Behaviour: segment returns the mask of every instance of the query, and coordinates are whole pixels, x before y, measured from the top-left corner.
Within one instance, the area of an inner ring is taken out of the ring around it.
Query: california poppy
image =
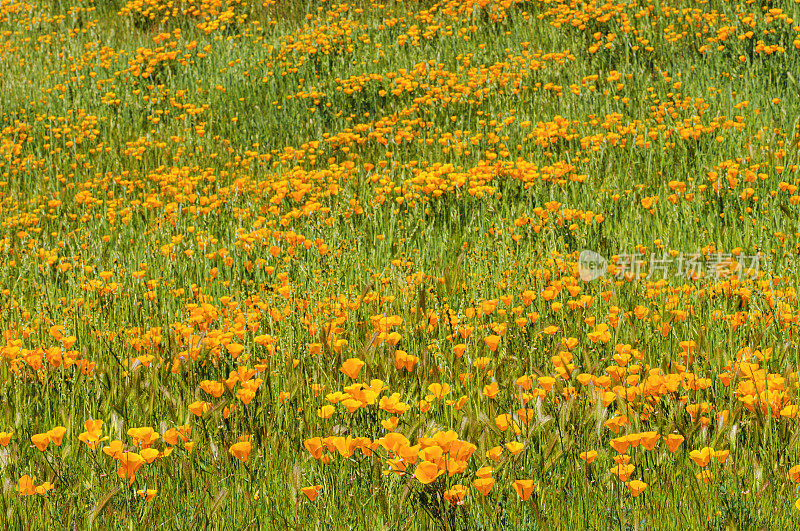
[[[153,448],[145,448],[139,453],[145,460],[147,464],[151,463],[160,455],[159,451]]]
[[[641,443],[644,448],[649,451],[652,451],[660,437],[659,433],[652,431],[641,433]]]
[[[487,477],[479,477],[473,482],[473,486],[484,496],[488,495],[495,483],[495,480],[491,476]]]
[[[36,446],[39,451],[44,452],[47,448],[51,441],[50,433],[48,432],[46,433],[36,434],[31,437],[31,442]]]
[[[417,465],[414,475],[422,484],[428,484],[432,482],[443,473],[435,463],[427,461],[423,461]]]
[[[598,454],[596,451],[592,450],[588,451],[586,451],[579,454],[579,458],[583,460],[588,464],[590,464],[594,461]]]
[[[145,498],[145,501],[151,501],[155,496],[158,490],[154,489],[141,489],[136,491],[137,495],[141,496],[141,497]]]
[[[48,432],[50,439],[55,445],[60,446],[62,443],[63,438],[66,432],[66,428],[61,426],[53,428]]]
[[[495,446],[487,451],[486,456],[493,461],[497,462],[502,454],[502,447],[498,446]]]
[[[671,434],[666,437],[667,446],[670,452],[674,453],[683,442],[684,441],[684,437],[678,434]]]
[[[135,475],[139,468],[145,463],[145,459],[140,454],[133,452],[126,452],[117,458],[119,459],[121,465],[118,470],[117,473],[120,478],[128,479],[132,483],[135,478]]]
[[[322,489],[322,485],[314,485],[301,488],[301,492],[307,497],[309,501],[313,502],[317,499],[319,491]]]
[[[629,442],[626,436],[621,436],[623,437],[618,437],[610,440],[609,442],[613,449],[619,453],[626,453],[629,447]]]
[[[484,341],[491,352],[495,352],[498,346],[501,339],[499,335],[491,335],[485,338],[484,337]]]
[[[463,504],[468,492],[467,486],[457,484],[452,487],[444,492],[444,498],[449,502],[454,505],[458,505]]]
[[[20,495],[26,496],[33,495],[36,493],[33,479],[27,475],[23,475],[18,482],[18,486],[14,488],[20,493]]]
[[[103,422],[102,420],[87,420],[84,424],[85,431],[78,435],[79,440],[87,444],[90,448],[94,449],[101,438],[101,434]]]
[[[633,480],[626,483],[627,486],[632,496],[635,498],[645,490],[648,484],[639,480]]]
[[[630,464],[617,464],[616,466],[612,467],[611,472],[617,476],[622,482],[626,482],[635,469],[634,465]]]
[[[242,462],[246,462],[252,449],[252,445],[250,441],[242,441],[232,445],[229,450],[230,454]]]
[[[516,455],[520,453],[524,450],[525,445],[517,441],[511,441],[505,445],[507,449],[511,452],[512,455]]]
[[[44,496],[47,492],[53,489],[53,484],[50,482],[45,482],[35,487],[35,490],[36,494]]]
[[[356,379],[361,370],[364,365],[364,362],[357,358],[350,358],[345,360],[340,368],[340,372],[341,372],[352,379]]]
[[[709,463],[714,454],[714,450],[709,447],[705,447],[700,450],[694,450],[690,452],[689,456],[696,464],[702,468],[706,467]]]
[[[318,409],[316,413],[318,417],[323,419],[327,419],[331,417],[335,411],[335,407],[329,404],[327,404]]]
[[[514,489],[520,498],[524,501],[528,500],[534,488],[534,480],[516,480],[513,484]]]

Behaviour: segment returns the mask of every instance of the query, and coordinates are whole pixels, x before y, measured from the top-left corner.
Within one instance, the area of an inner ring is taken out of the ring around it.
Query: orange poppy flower
[[[32,478],[27,475],[23,475],[18,482],[18,486],[14,488],[23,496],[34,495],[36,492],[34,482]]]
[[[491,477],[480,477],[473,482],[473,486],[484,496],[488,495],[495,483],[495,480]]]
[[[621,436],[623,437],[618,437],[610,440],[610,444],[614,450],[621,454],[626,453],[630,445],[627,436]]]
[[[494,381],[489,384],[484,386],[483,389],[482,394],[487,397],[491,399],[495,398],[499,392],[499,387],[498,382]]]
[[[652,431],[641,433],[641,444],[647,451],[652,451],[660,437],[659,433]]]
[[[126,452],[117,458],[122,463],[117,473],[120,478],[130,479],[131,484],[135,478],[135,475],[139,468],[145,463],[145,459],[140,454],[133,452]]]
[[[53,489],[53,484],[49,482],[45,482],[40,485],[35,487],[35,493],[44,496],[47,492]]]
[[[49,432],[40,434],[36,434],[31,437],[31,442],[36,446],[39,451],[44,452],[47,448],[51,441],[50,434]]]
[[[502,454],[502,447],[500,446],[495,446],[487,451],[486,456],[493,461],[497,462]]]
[[[309,501],[313,502],[317,499],[319,491],[322,489],[322,485],[314,485],[301,488],[301,492],[307,497]]]
[[[93,449],[96,448],[97,443],[100,441],[103,422],[102,420],[87,420],[84,424],[85,431],[78,435],[79,440],[83,442]]]
[[[666,437],[667,446],[670,452],[673,454],[684,441],[684,437],[678,434],[671,434]]]
[[[124,451],[124,446],[122,441],[117,440],[113,441],[107,446],[103,448],[103,452],[107,455],[115,459],[121,456]]]
[[[599,453],[593,450],[583,452],[579,454],[579,458],[583,460],[588,464],[590,464],[594,461],[598,454]]]
[[[626,483],[627,486],[631,494],[634,498],[638,497],[646,488],[648,484],[639,480],[633,480]]]
[[[547,376],[543,376],[538,379],[538,382],[542,389],[548,394],[555,382],[555,378]]]
[[[139,453],[145,460],[147,464],[151,463],[161,454],[158,450],[151,448],[145,448]]]
[[[354,380],[357,378],[361,370],[364,365],[364,362],[357,358],[350,358],[345,360],[340,368],[340,372],[344,374]]]
[[[252,389],[242,388],[237,391],[237,398],[239,398],[245,406],[249,404],[255,396],[255,393]]]
[[[226,349],[233,359],[238,358],[245,348],[244,345],[236,343],[229,343],[226,347]]]
[[[694,450],[690,452],[689,456],[696,464],[702,468],[706,467],[709,463],[714,454],[714,450],[709,447],[705,447],[700,450]]]
[[[189,405],[190,412],[199,417],[211,409],[211,404],[207,402],[201,401],[195,401]]]
[[[617,476],[621,481],[626,482],[635,469],[634,465],[628,464],[621,464],[621,463],[611,468],[611,472]]]
[[[388,419],[381,420],[382,427],[388,431],[392,432],[396,430],[399,423],[399,417],[393,416]]]
[[[56,427],[51,429],[48,433],[50,439],[55,445],[60,446],[62,443],[63,438],[66,432],[66,428],[61,426]]]
[[[512,455],[516,455],[520,453],[524,450],[525,445],[517,441],[513,441],[505,444],[506,448],[510,451]]]
[[[145,501],[151,501],[154,497],[156,495],[157,491],[156,489],[142,489],[136,491],[136,494],[145,498]]]
[[[435,463],[427,461],[424,461],[417,465],[414,475],[422,484],[427,484],[431,483],[443,473]]]
[[[524,501],[528,500],[533,492],[534,486],[534,480],[516,480],[513,484],[514,489],[520,498]]]
[[[501,339],[499,335],[491,335],[483,339],[485,343],[491,352],[495,352],[496,351]]]
[[[444,498],[449,502],[454,505],[459,505],[463,504],[466,497],[468,493],[467,487],[463,485],[457,484],[452,487],[444,492]]]
[[[252,449],[252,444],[248,441],[242,441],[232,445],[229,450],[229,453],[237,459],[242,462],[246,462]]]

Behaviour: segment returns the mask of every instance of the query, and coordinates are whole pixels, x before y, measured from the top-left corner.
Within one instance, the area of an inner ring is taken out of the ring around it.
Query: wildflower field
[[[800,3],[796,0],[434,0],[336,3],[258,0],[0,0],[0,522],[5,528],[134,529],[790,529],[800,525],[800,393],[798,273],[800,226]]]

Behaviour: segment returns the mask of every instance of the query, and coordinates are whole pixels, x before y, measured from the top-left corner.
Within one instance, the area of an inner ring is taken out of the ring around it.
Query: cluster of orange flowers
[[[133,17],[159,25],[165,25],[176,19],[197,20],[197,28],[206,33],[211,33],[224,30],[231,25],[243,24],[247,20],[248,15],[244,8],[248,5],[245,0],[129,0],[117,14],[121,17]]]

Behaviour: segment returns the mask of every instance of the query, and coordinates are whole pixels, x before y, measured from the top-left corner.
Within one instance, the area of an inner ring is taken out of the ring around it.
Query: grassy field
[[[466,0],[353,3],[238,0],[0,0],[0,475],[0,522],[5,528],[132,529],[789,529],[800,524],[798,255],[800,251],[800,5],[797,1],[683,0]]]

